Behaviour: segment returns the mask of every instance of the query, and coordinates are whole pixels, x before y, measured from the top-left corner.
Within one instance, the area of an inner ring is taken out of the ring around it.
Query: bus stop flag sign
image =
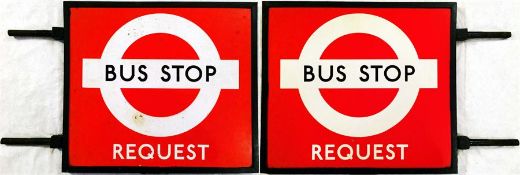
[[[263,122],[264,134],[262,168],[267,172],[322,172],[337,173],[360,172],[364,173],[393,172],[453,172],[456,165],[453,139],[455,138],[454,90],[454,4],[388,3],[341,3],[325,2],[298,6],[298,4],[269,2],[264,5],[264,66],[265,96],[264,100],[265,114]]]
[[[66,97],[68,111],[65,124],[67,144],[65,149],[68,154],[64,154],[64,170],[73,171],[118,170],[192,172],[254,172],[256,152],[256,99],[254,91],[256,71],[256,42],[253,37],[255,33],[253,3],[187,3],[98,3],[65,2],[65,8],[68,36],[65,40],[69,82]]]

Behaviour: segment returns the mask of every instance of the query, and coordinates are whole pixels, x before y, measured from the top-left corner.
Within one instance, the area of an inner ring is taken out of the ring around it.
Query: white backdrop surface
[[[505,30],[513,32],[513,37],[506,40],[471,40],[457,45],[458,111],[458,133],[476,138],[520,138],[520,1],[510,0],[466,0],[458,2],[458,28],[466,27],[472,30]],[[49,29],[53,26],[63,26],[62,0],[1,0],[0,5],[0,137],[47,137],[62,133],[63,53],[63,43],[55,41],[42,39],[17,39],[7,36],[7,29]],[[7,174],[61,174],[61,150],[39,147],[17,147],[0,145],[0,175]],[[475,147],[469,150],[459,151],[459,174],[475,175],[482,174],[498,174],[509,175],[520,174],[520,147]]]

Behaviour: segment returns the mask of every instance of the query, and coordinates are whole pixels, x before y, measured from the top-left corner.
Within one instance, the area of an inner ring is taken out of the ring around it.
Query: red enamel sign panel
[[[67,142],[64,151],[64,171],[143,172],[254,172],[257,168],[256,82],[256,3],[138,3],[96,2],[65,2],[66,44],[65,48],[66,85],[64,130]]]
[[[322,2],[310,3],[268,2],[264,4],[263,33],[263,90],[262,171],[276,173],[350,173],[452,172],[456,171],[455,132],[455,87],[454,34],[455,3],[374,3]]]

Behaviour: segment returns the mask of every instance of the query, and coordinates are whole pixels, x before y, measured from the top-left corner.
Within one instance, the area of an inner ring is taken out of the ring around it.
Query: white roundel
[[[419,86],[401,86],[394,100],[383,110],[373,115],[364,117],[355,117],[342,114],[331,107],[320,94],[319,87],[310,85],[306,86],[300,85],[298,88],[301,98],[305,106],[312,116],[324,127],[334,132],[345,136],[358,137],[364,137],[376,135],[386,131],[394,126],[402,120],[407,114],[414,104],[419,91]],[[316,64],[320,62],[320,57],[327,47],[335,40],[345,35],[357,33],[363,33],[372,35],[378,37],[384,41],[393,49],[397,56],[399,64],[417,64],[419,60],[413,44],[404,32],[398,27],[389,21],[380,17],[368,14],[347,14],[333,19],[320,26],[310,37],[305,44],[299,58],[298,62],[308,64]],[[354,99],[344,99],[347,100],[356,100]]]
[[[99,74],[99,63],[124,63],[123,55],[132,43],[145,36],[151,34],[162,33],[174,35],[184,40],[194,49],[200,60],[187,60],[204,64],[215,64],[216,67],[228,65],[223,63],[214,44],[208,35],[198,26],[194,23],[182,17],[176,15],[159,13],[146,15],[134,19],[125,24],[115,32],[106,45],[102,54],[101,59],[85,59],[83,63],[83,86],[99,87],[104,101],[113,116],[125,126],[130,129],[144,135],[158,137],[164,137],[177,135],[185,132],[193,128],[203,121],[209,114],[215,105],[220,94],[221,86],[178,84],[176,86],[185,86],[189,88],[201,88],[195,99],[189,106],[179,113],[170,116],[162,117],[151,116],[136,109],[126,100],[119,86],[100,81],[100,77],[93,74]],[[156,79],[138,84],[124,84],[133,88],[141,88],[135,86],[147,86],[144,88],[174,88],[163,82],[152,82],[160,79]],[[228,61],[235,61],[232,65],[234,71],[226,71],[233,74],[238,73],[238,60],[225,60]],[[138,61],[155,66],[160,64],[152,64],[153,60],[143,59]],[[156,60],[155,63],[162,61],[168,64],[168,60]],[[229,78],[238,80],[238,75]],[[175,99],[173,99],[170,104],[175,105]]]

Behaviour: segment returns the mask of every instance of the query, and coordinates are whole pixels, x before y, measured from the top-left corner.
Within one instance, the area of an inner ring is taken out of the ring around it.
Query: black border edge
[[[271,6],[271,2],[265,1],[262,4],[262,35],[261,42],[262,48],[261,52],[262,62],[262,70],[261,74],[262,78],[261,91],[260,97],[261,96],[261,135],[260,166],[260,173],[270,173],[269,169],[267,165],[268,164],[267,159],[267,128],[268,94],[269,90],[268,79],[269,75],[268,68],[268,25],[269,7]]]
[[[334,2],[326,1],[322,2],[308,1],[263,1],[262,6],[262,92],[261,96],[262,100],[261,107],[262,111],[261,118],[261,166],[260,173],[285,174],[343,174],[347,173],[364,174],[428,174],[430,173],[439,174],[458,173],[457,144],[457,123],[456,82],[456,32],[457,2]],[[376,8],[380,7],[393,8],[449,8],[451,12],[450,35],[450,102],[451,124],[451,163],[450,167],[444,168],[412,168],[408,169],[402,168],[313,168],[269,168],[267,160],[267,115],[268,91],[268,33],[269,9],[273,7],[365,7],[372,7]]]
[[[457,125],[457,90],[456,61],[457,60],[456,55],[456,36],[457,24],[456,26],[457,18],[457,3],[454,3],[451,7],[451,23],[450,25],[451,29],[450,34],[451,32],[450,45],[450,102],[451,124],[451,137],[452,149],[451,169],[451,173],[458,173],[458,160]]]
[[[81,173],[191,173],[195,174],[204,173],[259,173],[259,166],[258,121],[258,95],[257,70],[258,66],[257,45],[257,2],[130,2],[120,1],[116,2],[100,1],[63,1],[64,27],[64,76],[63,119],[63,129],[64,141],[62,157],[62,172]],[[115,7],[132,8],[155,7],[162,8],[166,7],[179,8],[246,8],[251,10],[251,76],[252,114],[252,163],[250,167],[238,168],[213,168],[191,167],[135,167],[113,166],[73,166],[69,164],[69,110],[70,86],[70,56],[70,9],[76,7]]]
[[[68,163],[69,161],[69,153],[68,155],[69,150],[68,146],[69,140],[68,136],[69,134],[69,129],[68,125],[69,121],[69,109],[68,104],[69,106],[70,83],[69,78],[70,80],[70,68],[69,64],[70,64],[69,58],[70,40],[69,36],[70,32],[69,28],[70,24],[69,19],[70,21],[70,2],[64,0],[63,4],[64,24],[64,36],[63,40],[64,44],[64,82],[63,113],[63,137],[62,160],[62,172],[70,172],[70,168]]]

